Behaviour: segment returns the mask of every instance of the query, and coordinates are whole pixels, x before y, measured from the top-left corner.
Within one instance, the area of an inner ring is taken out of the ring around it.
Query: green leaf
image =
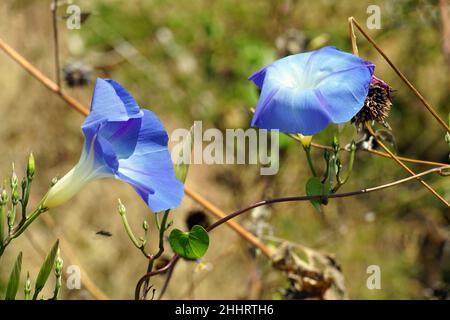
[[[331,188],[330,189],[330,184],[328,180],[323,184],[320,179],[321,178],[316,177],[312,177],[307,181],[306,186],[306,192],[307,196],[309,196],[328,195]],[[313,199],[315,200],[310,200],[315,209],[321,212],[321,200],[319,199]]]
[[[57,240],[46,257],[43,264],[42,265],[37,278],[36,281],[35,287],[35,291],[33,296],[33,300],[35,300],[40,292],[44,287],[47,280],[53,268],[58,249],[59,244],[59,240]]]
[[[202,257],[206,252],[208,248],[209,244],[209,236],[206,230],[202,227],[198,225],[194,225],[190,232],[184,232],[178,229],[174,229],[170,234],[169,238],[169,242],[174,252],[180,256],[184,258],[194,260]]]
[[[14,300],[16,296],[18,290],[20,279],[22,260],[22,252],[20,252],[16,260],[8,282],[5,300]]]

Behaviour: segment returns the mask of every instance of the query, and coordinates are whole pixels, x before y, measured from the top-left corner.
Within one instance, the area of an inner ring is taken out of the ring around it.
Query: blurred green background
[[[444,118],[449,114],[449,64],[443,50],[439,2],[414,0],[388,1],[308,1],[284,0],[274,1],[204,0],[183,1],[143,0],[79,0],[72,2],[90,14],[79,30],[69,30],[64,19],[66,6],[59,8],[61,66],[80,61],[91,70],[92,80],[88,86],[73,88],[65,86],[66,92],[88,105],[95,77],[110,77],[122,83],[142,106],[152,109],[163,121],[169,133],[176,128],[189,128],[195,120],[203,120],[203,128],[248,128],[252,117],[250,109],[256,105],[259,93],[246,77],[282,55],[313,49],[328,44],[350,52],[347,18],[352,15],[365,27],[367,5],[376,4],[381,8],[381,29],[367,31]],[[363,196],[329,201],[322,218],[309,203],[287,203],[270,207],[269,223],[275,236],[333,254],[342,268],[348,297],[354,299],[415,299],[447,296],[450,280],[450,212],[418,183],[412,182],[395,188]],[[83,139],[80,129],[82,117],[1,53],[0,60],[0,179],[7,179],[12,161],[19,172],[24,172],[27,154],[32,150],[38,164],[31,204],[37,204],[54,176],[62,176],[78,161]],[[151,222],[152,246],[157,244],[152,215],[131,188],[116,181],[96,181],[70,202],[50,213],[57,222],[57,227],[72,246],[81,266],[109,298],[128,299],[133,297],[135,283],[146,270],[145,260],[127,238],[116,210],[116,200],[119,196],[127,206],[131,223],[137,231],[145,217]],[[261,258],[254,258],[247,244],[224,225],[211,235],[211,247],[203,260],[210,268],[199,271],[195,263],[181,262],[177,267],[165,298],[189,299],[279,298],[278,290],[286,286],[286,280]],[[281,136],[280,172],[276,176],[260,177],[258,166],[218,165],[192,165],[187,184],[227,213],[266,197],[302,195],[310,173],[301,146]],[[448,162],[448,150],[442,129],[368,42],[358,34],[360,56],[376,63],[376,75],[394,87],[394,105],[389,121],[397,142],[398,154],[412,158]],[[46,74],[54,78],[53,50],[50,0],[2,0],[0,4],[0,36]],[[0,264],[0,288],[2,292],[17,252],[24,250],[24,268],[36,277],[42,259],[38,248],[48,251],[55,238],[39,220],[8,249]],[[341,190],[349,191],[393,181],[407,175],[391,160],[358,151],[352,178]],[[175,226],[185,229],[185,218],[189,211],[201,208],[186,196],[181,207],[172,213]],[[369,290],[366,285],[368,265],[380,265],[382,290]],[[446,199],[450,199],[450,186],[444,178],[432,176],[426,178]],[[63,286],[62,297],[66,299],[93,298],[84,290],[69,290]],[[348,143],[358,134],[349,124],[341,131],[342,144]],[[314,141],[329,144],[334,127],[315,137]],[[323,164],[322,151],[313,150],[314,162]],[[94,234],[101,229],[111,231],[113,237],[102,237]],[[238,220],[247,225],[252,223],[246,216]],[[161,279],[155,279],[156,286],[161,286]],[[413,166],[417,171],[427,167]]]

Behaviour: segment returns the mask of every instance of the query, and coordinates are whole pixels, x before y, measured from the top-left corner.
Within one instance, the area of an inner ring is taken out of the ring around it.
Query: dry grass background
[[[232,66],[242,64],[242,55],[251,54],[263,42],[262,55],[275,57],[275,39],[288,27],[307,31],[312,38],[324,33],[334,45],[349,50],[346,19],[351,14],[364,23],[368,1],[318,1],[314,4],[304,1],[262,1],[257,3],[221,0],[212,4],[208,1],[135,1],[77,1],[82,7],[96,12],[78,34],[88,43],[84,53],[90,62],[108,56],[104,38],[95,44],[99,31],[106,39],[118,31],[141,51],[147,62],[138,70],[129,62],[123,63],[107,74],[123,83],[144,107],[151,106],[164,123],[169,133],[177,127],[189,128],[193,120],[204,119],[204,127],[247,127],[251,116],[247,110],[254,105],[256,96],[252,86]],[[423,298],[428,287],[447,285],[450,261],[448,233],[449,213],[418,184],[412,183],[395,189],[356,198],[332,200],[326,208],[327,221],[323,222],[308,203],[281,204],[271,208],[271,223],[277,236],[333,253],[342,266],[350,298]],[[23,172],[27,155],[32,150],[38,164],[31,201],[35,205],[47,189],[52,177],[68,172],[78,159],[82,143],[80,128],[83,118],[16,65],[4,53],[0,56],[0,178],[7,179],[12,161],[19,172]],[[116,181],[96,181],[84,190],[73,200],[50,213],[61,231],[73,247],[83,267],[101,290],[114,299],[132,299],[135,284],[146,268],[144,259],[127,238],[116,210],[116,200],[120,197],[127,207],[129,220],[137,233],[144,218],[153,226],[153,217],[130,187]],[[439,29],[433,22],[436,5],[424,6],[422,1],[403,1],[406,13],[403,17],[391,1],[380,2],[385,26],[380,32],[371,32],[390,56],[444,117],[449,111],[449,79],[447,66],[441,50]],[[284,282],[261,261],[252,257],[246,244],[225,226],[212,233],[210,247],[204,261],[213,264],[212,271],[194,272],[195,263],[180,262],[165,298],[270,298]],[[295,195],[304,193],[304,184],[309,174],[304,155],[297,146],[289,144],[282,156],[280,172],[276,177],[260,178],[257,167],[193,165],[186,183],[227,212],[261,198],[264,185],[269,185],[266,196]],[[393,114],[389,121],[398,140],[400,155],[445,162],[448,155],[442,132],[413,96],[373,50],[359,38],[361,55],[377,64],[377,74],[396,89]],[[54,75],[49,1],[19,1],[8,0],[0,2],[0,36],[46,74]],[[392,181],[405,175],[390,161],[359,152],[353,175],[345,191]],[[36,277],[42,258],[30,244],[30,240],[23,236],[10,247],[0,265],[0,279],[4,282],[19,249],[24,251],[24,269]],[[194,60],[197,70],[187,76],[174,69],[178,59],[167,53],[155,38],[160,27],[170,27],[179,46]],[[42,222],[38,220],[27,232],[38,246],[48,250],[55,239]],[[120,20],[109,31],[101,28],[98,19],[118,17],[123,12],[122,20],[136,15],[136,39],[131,38],[130,26],[121,30]],[[366,267],[372,264],[380,265],[382,272],[382,290],[369,291],[366,287]],[[201,32],[202,14],[207,15],[223,29],[218,37],[207,42]],[[175,226],[184,228],[184,217],[188,211],[200,207],[186,197],[181,207],[171,213]],[[74,57],[70,47],[74,32],[61,27],[62,62]],[[88,106],[93,84],[87,88],[66,90]],[[62,297],[68,299],[91,298],[87,292],[62,288]],[[211,78],[203,70],[208,50],[213,51],[211,64],[216,73]],[[276,19],[284,3],[293,3],[288,18]],[[257,36],[254,45],[242,51],[235,45]],[[449,197],[450,186],[432,178],[444,196]],[[107,238],[94,235],[100,229],[110,230],[114,236]],[[241,72],[247,76],[253,67],[249,62]],[[156,233],[152,227],[152,244],[156,246]],[[101,11],[100,2],[114,11]],[[343,135],[348,138],[354,133],[349,128]],[[328,132],[316,138],[326,142]],[[94,71],[96,76],[105,76],[104,71]],[[440,256],[429,255],[436,249]]]

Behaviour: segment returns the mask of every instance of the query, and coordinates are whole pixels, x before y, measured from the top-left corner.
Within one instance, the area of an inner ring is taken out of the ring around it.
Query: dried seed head
[[[389,125],[386,121],[392,106],[391,93],[391,89],[389,85],[383,81],[374,76],[373,77],[369,89],[368,94],[365,100],[363,108],[355,115],[351,122],[354,123],[357,128],[359,128],[367,121],[375,121],[381,124],[390,129]]]

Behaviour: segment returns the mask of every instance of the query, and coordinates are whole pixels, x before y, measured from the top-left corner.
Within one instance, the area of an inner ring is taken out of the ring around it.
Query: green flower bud
[[[10,180],[10,184],[11,188],[13,191],[17,189],[18,185],[18,178],[15,172],[15,167],[13,162],[12,167],[12,172]]]
[[[17,190],[18,189],[14,190],[11,196],[11,200],[13,205],[17,205],[17,204],[19,201],[19,194]]]
[[[334,152],[337,153],[339,152],[339,141],[337,136],[335,135],[333,138],[332,145]]]
[[[121,216],[125,215],[126,213],[126,208],[122,203],[120,199],[118,199],[118,211]]]
[[[147,221],[145,220],[144,219],[143,224],[142,226],[145,231],[147,231],[149,229],[149,225]]]
[[[35,172],[35,160],[33,154],[34,153],[30,153],[28,160],[27,167],[27,176],[28,180],[32,180]]]
[[[4,206],[7,202],[8,201],[8,197],[7,193],[5,189],[3,189],[0,194],[0,205]]]
[[[55,185],[58,181],[58,177],[54,177],[51,181],[51,187]]]
[[[53,300],[57,300],[58,299],[58,295],[62,285],[62,280],[61,282],[63,265],[63,260],[60,256],[60,250],[58,249],[57,253],[57,257],[55,260],[55,265],[54,263],[55,270],[55,274],[56,278],[55,285]]]
[[[24,292],[25,297],[23,298],[26,300],[30,300],[31,296],[32,285],[31,284],[31,279],[28,271],[27,276],[27,278],[25,283]]]
[[[55,261],[55,273],[56,277],[61,277],[62,273],[63,265],[64,264],[63,259],[59,256],[59,252],[56,260]]]
[[[356,151],[356,144],[354,140],[352,140],[350,147],[350,151],[352,152]]]
[[[14,207],[8,211],[7,220],[8,225],[10,232],[11,232],[14,226],[16,218],[16,208]]]

